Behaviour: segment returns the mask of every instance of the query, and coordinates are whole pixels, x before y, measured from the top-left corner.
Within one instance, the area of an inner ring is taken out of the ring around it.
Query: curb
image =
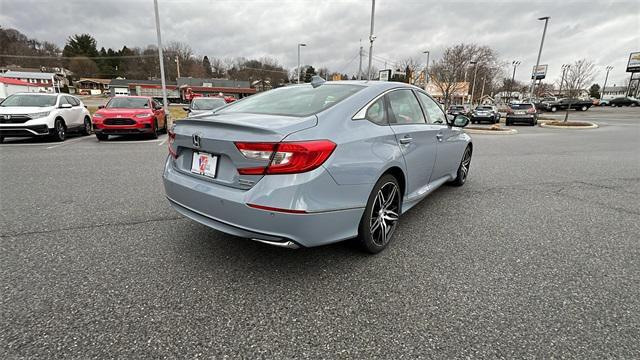
[[[547,122],[540,122],[539,127],[548,128],[563,129],[584,130],[590,129],[594,129],[599,127],[597,124],[585,121],[582,121],[591,124],[587,126],[566,126],[550,125],[545,123]]]
[[[463,130],[468,133],[475,134],[497,135],[514,135],[518,133],[519,132],[515,129],[499,130],[500,131],[492,130],[485,130],[479,129],[467,128]]]

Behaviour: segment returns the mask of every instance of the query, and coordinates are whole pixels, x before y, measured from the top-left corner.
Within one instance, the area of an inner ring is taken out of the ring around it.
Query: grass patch
[[[592,124],[587,122],[573,121],[567,121],[567,122],[555,120],[556,121],[548,121],[545,123],[546,125],[557,126],[567,126],[584,127],[588,127],[592,126]]]

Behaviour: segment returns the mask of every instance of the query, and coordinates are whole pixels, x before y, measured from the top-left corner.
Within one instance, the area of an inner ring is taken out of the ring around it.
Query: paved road
[[[598,118],[603,126],[596,130],[561,130],[522,126],[517,136],[474,135],[475,149],[469,182],[462,188],[443,187],[404,216],[391,247],[377,256],[364,255],[347,243],[312,249],[286,250],[227,236],[180,217],[167,206],[161,186],[161,169],[166,153],[165,136],[156,141],[115,141],[100,144],[94,137],[75,137],[61,144],[29,141],[11,142],[0,147],[0,358],[183,357],[312,358],[493,357],[640,358],[640,109],[597,109],[571,115]]]

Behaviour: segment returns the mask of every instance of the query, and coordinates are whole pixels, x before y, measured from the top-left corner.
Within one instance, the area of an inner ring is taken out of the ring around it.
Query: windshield
[[[534,106],[531,104],[512,104],[509,106],[513,109],[524,109],[524,110],[532,108]]]
[[[232,113],[251,113],[296,116],[305,116],[317,113],[332,106],[357,92],[363,88],[363,86],[357,85],[335,85],[325,84],[315,88],[309,85],[285,87],[272,90],[259,94],[231,104],[216,112],[217,114]]]
[[[6,98],[0,105],[0,106],[5,107],[15,106],[18,107],[48,107],[56,105],[56,95],[37,95],[19,94],[15,94]]]
[[[199,98],[193,100],[191,104],[191,110],[211,110],[216,109],[226,104],[225,100],[221,98],[211,98],[207,99]]]
[[[118,97],[114,97],[106,106],[106,108],[129,108],[133,109],[144,108],[149,108],[149,100],[145,98],[140,98]]]
[[[450,109],[453,110],[462,110],[465,108],[462,106],[451,106]]]
[[[485,111],[488,110],[492,110],[492,107],[488,106],[479,106],[475,108],[477,109],[475,110],[481,110]]]

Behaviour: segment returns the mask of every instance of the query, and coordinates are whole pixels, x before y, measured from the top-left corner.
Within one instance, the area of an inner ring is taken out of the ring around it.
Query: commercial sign
[[[548,65],[544,64],[546,65],[539,65],[536,69],[535,65],[533,68],[532,77],[531,76],[532,80],[535,76],[536,81],[537,80],[545,79],[548,66]]]
[[[629,59],[627,66],[626,72],[630,72],[634,73],[636,72],[640,72],[640,52],[634,52],[630,54]]]
[[[389,81],[391,77],[391,72],[393,72],[389,69],[385,70],[380,70],[379,73],[379,80],[382,81]]]

